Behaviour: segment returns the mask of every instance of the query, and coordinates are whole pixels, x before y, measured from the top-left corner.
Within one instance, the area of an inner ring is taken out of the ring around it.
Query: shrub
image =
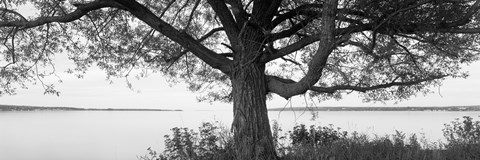
[[[449,124],[445,124],[445,128],[443,130],[444,137],[446,138],[447,142],[446,146],[445,155],[459,159],[469,159],[476,160],[480,159],[480,121],[473,121],[473,118],[468,116],[464,116],[462,121],[458,118],[457,118]]]
[[[287,143],[288,139],[286,133],[285,135],[281,135],[281,133],[283,130],[280,126],[277,121],[273,120],[272,125],[272,137],[274,142],[274,146],[276,149],[278,157],[279,156],[283,156],[287,153],[289,148]]]
[[[474,121],[471,117],[466,116],[461,120],[457,118],[449,124],[445,124],[443,132],[448,143],[429,143],[424,138],[419,140],[415,134],[408,136],[404,133],[399,131],[392,135],[370,137],[365,134],[360,134],[356,132],[349,134],[339,128],[334,128],[333,125],[325,126],[313,126],[307,127],[302,124],[294,126],[292,131],[282,135],[282,130],[277,122],[272,122],[272,132],[277,153],[281,160],[295,160],[299,159],[306,160],[345,160],[349,159],[362,160],[382,160],[386,159],[407,160],[421,159],[430,160],[441,160],[445,159],[454,160],[476,160],[480,159],[480,121]],[[212,160],[234,159],[233,143],[233,139],[230,131],[218,123],[211,123],[207,122],[202,124],[197,133],[187,128],[180,128],[176,127],[172,129],[172,135],[165,135],[165,150],[160,154],[150,149],[147,155],[139,158],[145,160]]]
[[[186,159],[190,159],[195,157],[194,153],[194,148],[193,143],[197,140],[193,138],[198,134],[192,131],[194,130],[188,130],[188,128],[182,128],[176,127],[171,129],[173,133],[171,137],[169,135],[165,135],[165,157],[169,159],[184,159],[180,157],[185,157]]]
[[[320,126],[316,127],[315,125],[311,125],[309,129],[306,128],[304,124],[302,124],[294,126],[293,131],[290,131],[289,133],[292,145],[300,144],[304,144],[316,146],[317,145],[324,146],[329,145],[347,136],[347,132],[345,131],[340,131],[340,128],[334,129],[332,125],[322,127]]]
[[[476,144],[480,143],[480,121],[473,121],[473,118],[472,118],[468,116],[464,116],[462,121],[458,118],[457,118],[449,124],[445,124],[445,129],[444,127],[443,132],[444,136],[449,144]]]
[[[204,122],[200,128],[199,126],[199,132],[196,132],[190,129],[186,128],[182,128],[176,127],[171,129],[173,135],[165,135],[165,150],[160,154],[148,148],[149,153],[145,156],[139,157],[139,159],[144,160],[215,160],[232,159],[232,154],[228,154],[231,152],[232,140],[232,136],[227,132],[230,132],[223,127],[217,122],[216,123]]]

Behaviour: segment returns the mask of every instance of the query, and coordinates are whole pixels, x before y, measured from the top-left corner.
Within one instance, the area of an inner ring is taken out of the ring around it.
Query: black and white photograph
[[[0,0],[0,160],[480,160],[480,0],[199,0]]]

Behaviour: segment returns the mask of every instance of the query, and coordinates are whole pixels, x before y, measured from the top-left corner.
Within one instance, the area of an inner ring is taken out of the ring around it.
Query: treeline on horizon
[[[67,107],[53,107],[33,106],[13,105],[1,105],[0,103],[0,111],[183,111],[179,109],[172,110],[164,109],[118,109],[108,108],[104,109],[88,108]]]
[[[470,106],[440,106],[418,107],[340,107],[295,107],[275,108],[267,109],[270,111],[480,111],[480,105],[474,105]],[[4,105],[0,104],[0,111],[184,111],[180,109],[131,109],[133,108],[124,109],[104,108],[106,109],[89,108],[67,107],[54,107],[36,106],[14,105]]]
[[[480,111],[480,105],[473,105],[471,106],[440,106],[418,107],[295,107],[275,108],[269,109],[269,111]]]

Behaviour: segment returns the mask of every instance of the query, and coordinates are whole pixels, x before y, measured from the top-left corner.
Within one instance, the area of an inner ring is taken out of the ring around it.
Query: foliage
[[[463,120],[457,118],[449,124],[445,124],[443,131],[444,136],[447,141],[446,147],[445,154],[456,158],[457,159],[480,159],[480,121],[474,121],[472,117],[466,116],[462,116]]]
[[[306,128],[304,124],[302,124],[294,126],[293,131],[289,131],[290,138],[292,142],[290,143],[293,145],[301,144],[302,145],[322,146],[326,146],[331,144],[347,136],[347,132],[345,131],[341,131],[340,128],[335,129],[334,130],[333,125],[326,126],[320,127],[322,126],[315,127],[315,125],[311,125],[309,129]]]
[[[480,121],[474,121],[472,117],[467,116],[463,116],[463,121],[458,118],[457,118],[449,124],[445,124],[445,128],[443,130],[444,136],[449,143],[450,144],[476,144],[480,143]]]
[[[204,122],[197,132],[184,128],[175,127],[171,129],[173,135],[165,135],[165,150],[161,153],[148,149],[148,154],[139,158],[145,160],[213,160],[232,159],[231,149],[232,145],[232,135],[223,127],[217,122],[213,123],[209,122]]]
[[[160,72],[168,77],[170,82],[187,82],[189,90],[202,92],[198,100],[209,101],[231,101],[231,74],[217,65],[230,65],[241,56],[233,57],[232,53],[261,55],[256,63],[265,67],[265,72],[272,82],[278,78],[285,79],[282,83],[298,81],[304,77],[314,78],[305,71],[312,70],[314,58],[319,48],[322,23],[326,17],[321,17],[323,4],[318,1],[281,1],[277,4],[264,1],[276,9],[270,10],[262,9],[263,1],[227,1],[223,2],[199,0],[154,1],[150,0],[122,1],[101,0],[91,1],[72,0],[68,1],[47,0],[43,1],[20,0],[5,2],[0,9],[0,35],[2,43],[0,47],[0,95],[13,94],[19,88],[27,88],[29,83],[40,83],[44,88],[46,94],[59,94],[54,85],[58,80],[55,59],[62,52],[76,65],[66,71],[80,77],[93,66],[105,70],[107,77],[143,77],[155,72]],[[478,60],[477,15],[478,6],[473,0],[451,1],[425,1],[405,0],[392,2],[383,0],[340,0],[337,6],[338,10],[335,28],[335,46],[320,69],[323,73],[306,87],[311,89],[308,93],[321,99],[338,98],[352,90],[360,92],[365,101],[381,101],[393,99],[405,99],[417,93],[429,93],[428,86],[441,84],[437,81],[446,76],[465,77],[460,65]],[[243,44],[252,41],[258,45],[257,53],[241,53],[243,49],[236,48],[238,40]],[[144,6],[142,14],[134,14],[138,9],[134,5]],[[245,28],[245,35],[238,34],[245,21]],[[235,17],[231,22],[218,14]],[[249,39],[250,35],[262,36],[256,39]],[[213,6],[228,7],[225,11]],[[155,23],[149,23],[149,19],[156,19]],[[307,89],[296,94],[307,93]],[[273,94],[278,90],[269,89]],[[326,89],[314,89],[318,86]],[[80,10],[80,15],[74,15]]]
[[[395,135],[389,136],[388,135],[381,137],[376,136],[372,138],[364,134],[359,134],[356,132],[355,132],[329,145],[323,146],[314,146],[308,145],[292,146],[292,152],[284,157],[285,160],[296,159],[327,159],[325,160],[336,159],[344,160],[348,159],[371,160],[396,159],[402,160],[405,159],[436,159],[428,157],[433,157],[436,155],[429,153],[429,148],[423,148],[422,149],[414,134],[406,139],[406,135],[398,131]]]
[[[445,124],[443,131],[447,142],[430,143],[423,138],[419,138],[416,134],[409,135],[397,130],[395,134],[382,136],[370,136],[356,132],[348,133],[331,125],[325,126],[315,126],[313,125],[308,128],[303,124],[295,125],[291,131],[282,135],[282,130],[278,122],[274,121],[272,127],[272,133],[275,138],[275,144],[277,151],[277,155],[283,160],[329,160],[333,159],[338,160],[346,160],[350,159],[361,160],[383,160],[387,159],[406,160],[415,160],[419,159],[432,160],[441,160],[445,159],[454,160],[475,160],[480,158],[480,143],[478,139],[474,140],[472,130],[466,130],[465,127],[469,126],[473,128],[478,127],[478,122],[469,117],[465,116],[463,121],[456,119],[449,124]],[[199,128],[199,132],[195,132],[186,128],[180,128],[176,127],[172,129],[172,135],[166,136],[165,145],[165,150],[160,154],[148,148],[148,155],[139,158],[143,160],[162,160],[166,159],[171,160],[196,159],[229,159],[233,158],[232,143],[232,136],[227,128],[221,127],[219,123],[207,123],[202,124]]]
[[[283,156],[288,152],[289,148],[287,141],[289,141],[288,136],[287,134],[282,134],[283,130],[280,126],[280,124],[275,120],[273,120],[272,125],[272,134],[275,150],[276,148],[277,156],[283,157],[281,156]]]

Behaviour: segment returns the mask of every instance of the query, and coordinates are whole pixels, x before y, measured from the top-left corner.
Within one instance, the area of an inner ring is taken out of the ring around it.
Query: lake
[[[164,135],[169,134],[172,127],[187,127],[196,129],[200,126],[202,121],[219,121],[229,127],[233,117],[232,111],[194,111],[172,112],[148,111],[40,111],[38,112],[0,112],[0,160],[136,160],[137,156],[147,154],[146,148],[151,147],[155,150],[163,150]],[[269,111],[270,120],[277,120],[284,130],[290,130],[297,123],[324,125],[332,124],[347,131],[357,131],[372,134],[382,135],[395,133],[395,130],[403,131],[408,134],[415,133],[424,134],[428,140],[435,142],[443,138],[442,134],[443,124],[465,115],[470,116],[479,121],[480,112],[417,111],[407,111],[395,112],[387,111],[365,112],[344,111],[330,112],[319,112],[316,120],[312,121],[312,112]]]

